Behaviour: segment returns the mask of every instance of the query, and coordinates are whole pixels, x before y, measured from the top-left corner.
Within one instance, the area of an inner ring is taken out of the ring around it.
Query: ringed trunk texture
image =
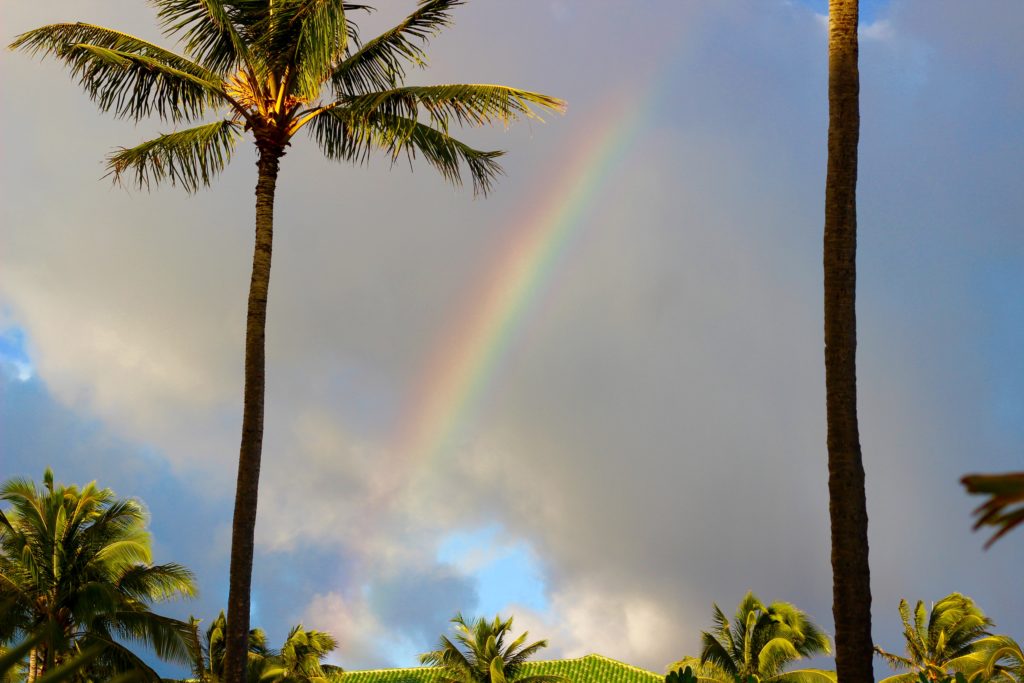
[[[38,654],[38,648],[32,648],[30,651],[27,675],[27,683],[33,683],[38,678],[37,667],[39,659]]]
[[[246,326],[243,419],[231,544],[229,590],[224,670],[226,683],[243,683],[246,679],[250,609],[250,595],[264,418],[265,370],[265,325],[272,251],[274,198],[280,159],[284,151],[275,145],[260,146],[256,192],[256,218],[255,241]]]
[[[824,239],[824,320],[827,432],[833,583],[833,612],[835,624],[836,666],[839,683],[874,683],[872,662],[871,607],[865,480],[858,430],[856,380],[856,323],[855,300],[856,276],[856,191],[859,129],[858,0],[829,0],[829,117]]]

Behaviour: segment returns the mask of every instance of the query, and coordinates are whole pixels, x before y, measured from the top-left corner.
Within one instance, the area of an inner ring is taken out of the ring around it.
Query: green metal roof
[[[592,654],[575,659],[528,662],[522,666],[521,677],[540,675],[555,675],[564,676],[574,683],[664,683],[664,676],[599,655]],[[417,668],[368,670],[364,671],[346,671],[342,679],[344,683],[436,683],[439,677],[439,669],[432,667],[421,667]]]

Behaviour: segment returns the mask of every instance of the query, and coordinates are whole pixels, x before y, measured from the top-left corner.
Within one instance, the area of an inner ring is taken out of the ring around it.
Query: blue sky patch
[[[35,371],[27,350],[26,334],[21,327],[11,327],[0,332],[0,370],[13,379],[24,382],[32,378]]]
[[[529,544],[524,541],[508,543],[501,537],[501,528],[495,525],[472,531],[461,531],[448,535],[440,545],[437,552],[437,561],[451,564],[475,578],[478,583],[479,602],[477,607],[478,615],[492,616],[500,612],[507,617],[509,604],[521,605],[537,611],[544,611],[548,608],[543,573]]]

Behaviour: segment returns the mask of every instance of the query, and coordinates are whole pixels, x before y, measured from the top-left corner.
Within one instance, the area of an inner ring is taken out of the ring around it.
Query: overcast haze
[[[252,615],[278,645],[294,622],[330,631],[341,641],[333,660],[348,668],[413,665],[455,614],[514,613],[518,625],[550,640],[551,658],[596,652],[655,670],[698,650],[699,630],[709,627],[712,600],[730,613],[745,591],[797,604],[832,633],[824,422],[820,263],[827,109],[824,1],[734,0],[472,0],[430,48],[431,64],[414,82],[502,82],[565,98],[569,112],[532,123],[465,133],[477,147],[505,149],[505,175],[487,200],[449,187],[431,168],[374,158],[365,168],[332,164],[301,134],[282,162],[268,321],[266,426]],[[984,535],[970,532],[972,501],[956,481],[967,472],[1021,469],[1024,462],[1024,172],[1024,5],[1017,0],[881,0],[865,4],[861,34],[862,120],[859,198],[859,391],[869,511],[875,642],[902,650],[896,602],[967,593],[1011,636],[1024,637],[1024,533],[1017,531],[983,553]],[[226,604],[228,542],[241,410],[242,348],[253,222],[254,153],[244,145],[214,187],[191,196],[169,186],[149,193],[117,188],[102,178],[105,154],[168,128],[157,121],[134,125],[99,113],[58,65],[5,51],[0,58],[4,128],[0,208],[0,474],[40,477],[48,464],[63,482],[97,481],[147,503],[159,560],[184,563],[199,574],[200,598],[167,609],[211,620]],[[585,208],[580,228],[449,447],[409,476],[415,454],[394,452],[415,392],[449,344],[465,309],[537,206],[565,181],[572,156],[624,97],[633,97],[639,127]],[[160,40],[151,8],[129,0],[7,0],[0,7],[4,38],[48,22],[83,19]],[[364,38],[398,21],[415,3],[388,0],[362,25]],[[403,488],[383,505],[376,494],[395,480]]]

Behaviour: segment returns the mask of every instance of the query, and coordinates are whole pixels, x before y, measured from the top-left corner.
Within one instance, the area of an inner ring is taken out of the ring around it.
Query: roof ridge
[[[588,657],[593,657],[615,663],[637,671],[654,675],[660,677],[662,676],[654,672],[607,656],[596,653],[591,653],[578,659],[582,659]]]
[[[433,666],[419,666],[415,667],[392,667],[373,669],[368,669],[346,670],[346,674],[378,673],[397,671],[413,671],[439,669],[439,667]]]
[[[579,662],[596,659],[612,663],[637,672],[662,678],[661,674],[597,653],[590,653],[579,657],[530,661],[523,663],[529,665],[538,665],[571,662]],[[395,667],[372,669],[364,669],[345,671],[348,675],[363,674],[370,674],[394,672],[415,672],[437,670],[440,674],[439,667],[433,666],[420,666],[416,667]]]

